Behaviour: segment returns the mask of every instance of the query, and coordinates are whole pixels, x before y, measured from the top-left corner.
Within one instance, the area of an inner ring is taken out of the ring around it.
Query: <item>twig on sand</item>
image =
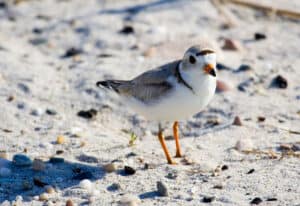
[[[259,3],[252,1],[246,0],[248,1],[242,0],[223,0],[223,2],[227,2],[243,6],[248,7],[255,9],[263,10],[263,11],[272,13],[276,14],[280,16],[283,16],[295,19],[300,19],[300,12],[296,11],[288,10],[289,9],[276,8],[270,5],[267,5]]]

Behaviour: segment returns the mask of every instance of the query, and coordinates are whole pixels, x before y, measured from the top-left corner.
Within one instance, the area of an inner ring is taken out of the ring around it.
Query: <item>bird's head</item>
[[[203,45],[196,45],[189,48],[185,53],[182,60],[182,69],[186,71],[200,71],[202,74],[211,76],[216,77],[216,54],[215,52],[210,45],[205,44]]]

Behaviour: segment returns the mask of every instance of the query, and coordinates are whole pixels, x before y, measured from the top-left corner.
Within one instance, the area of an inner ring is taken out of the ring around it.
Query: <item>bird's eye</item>
[[[196,62],[196,60],[194,56],[190,56],[189,58],[189,62],[192,64],[195,64]]]

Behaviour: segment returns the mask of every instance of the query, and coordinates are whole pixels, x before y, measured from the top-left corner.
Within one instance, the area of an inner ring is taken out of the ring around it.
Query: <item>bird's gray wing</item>
[[[123,88],[124,94],[131,96],[145,103],[148,103],[159,99],[163,96],[170,92],[173,88],[172,84],[166,80],[171,76],[175,76],[175,71],[180,61],[175,61],[170,63],[153,70],[150,70],[138,76],[132,80],[127,82],[129,83],[126,86],[124,83]]]

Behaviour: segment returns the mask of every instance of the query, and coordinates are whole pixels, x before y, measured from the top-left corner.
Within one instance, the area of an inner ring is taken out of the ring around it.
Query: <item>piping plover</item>
[[[216,54],[210,45],[206,43],[199,45],[193,46],[188,49],[181,60],[174,61],[143,73],[135,78],[127,81],[121,80],[113,80],[99,81],[96,85],[100,87],[104,87],[115,91],[116,93],[125,98],[125,102],[129,104],[136,112],[149,120],[155,120],[159,122],[158,138],[164,151],[166,157],[169,164],[175,164],[170,155],[165,143],[162,129],[160,125],[160,121],[173,121],[173,132],[176,145],[176,157],[182,157],[179,141],[178,130],[178,120],[185,119],[197,113],[207,105],[214,95],[216,87]]]

